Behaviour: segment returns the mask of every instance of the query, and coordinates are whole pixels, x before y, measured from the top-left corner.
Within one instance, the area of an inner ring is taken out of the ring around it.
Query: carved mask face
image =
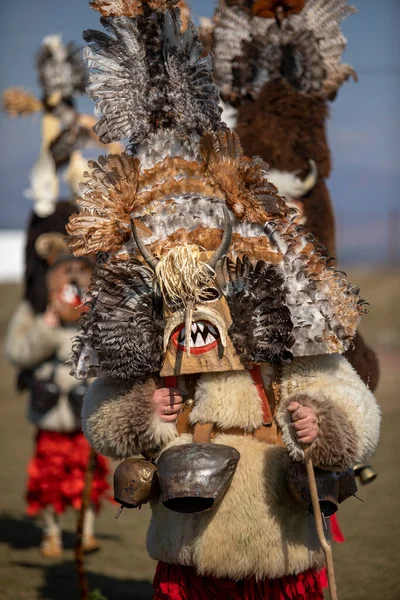
[[[243,370],[245,367],[235,350],[228,333],[232,321],[228,304],[221,290],[216,283],[215,287],[209,287],[204,290],[204,301],[191,307],[172,312],[168,306],[164,304],[164,317],[166,324],[164,332],[164,359],[161,376],[174,376],[172,375],[237,370]]]
[[[150,254],[139,237],[134,222],[132,222],[132,232],[137,245],[143,257],[155,272],[164,297],[164,317],[165,325],[163,346],[164,358],[161,376],[234,370],[241,370],[245,368],[235,350],[228,334],[232,321],[228,305],[223,295],[223,279],[220,273],[219,284],[217,274],[220,270],[222,260],[229,248],[232,235],[232,225],[229,212],[224,205],[225,228],[220,247],[213,253],[201,252],[200,248],[187,245],[174,248],[160,261]]]
[[[48,288],[49,303],[56,311],[62,321],[67,324],[74,323],[86,309],[84,305],[85,297],[88,291],[93,268],[90,263],[86,260],[69,257],[58,262],[49,270],[47,278]]]

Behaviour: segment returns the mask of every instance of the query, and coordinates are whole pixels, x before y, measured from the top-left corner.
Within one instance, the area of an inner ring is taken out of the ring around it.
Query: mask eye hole
[[[209,303],[217,301],[221,296],[220,292],[217,288],[213,287],[207,287],[209,288],[205,288],[200,298],[202,302]]]

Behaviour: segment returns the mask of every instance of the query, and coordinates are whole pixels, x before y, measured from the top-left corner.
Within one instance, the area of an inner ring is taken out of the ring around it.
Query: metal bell
[[[362,485],[369,484],[375,480],[377,476],[377,472],[373,469],[371,465],[366,463],[360,463],[353,467],[355,475],[359,478]]]
[[[318,498],[321,511],[324,517],[332,516],[338,509],[339,499],[339,478],[335,472],[315,468],[314,470],[318,494]],[[290,492],[295,500],[306,507],[311,514],[313,514],[313,509],[309,484],[306,469],[303,463],[292,462],[287,473],[287,485]]]
[[[124,507],[129,508],[136,508],[147,502],[154,491],[157,484],[157,479],[156,474],[157,470],[156,466],[147,460],[136,458],[131,458],[122,462],[116,469],[114,475],[114,499]]]

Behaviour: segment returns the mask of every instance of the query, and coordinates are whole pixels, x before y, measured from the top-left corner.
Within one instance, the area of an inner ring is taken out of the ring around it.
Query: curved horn
[[[318,169],[315,161],[311,159],[309,159],[310,168],[310,172],[302,182],[302,187],[303,195],[304,195],[310,191],[315,185],[317,181],[318,175]]]
[[[219,261],[226,255],[230,245],[232,236],[232,223],[229,211],[224,203],[223,208],[225,223],[224,234],[220,245],[212,256],[208,262],[208,265],[214,270]]]
[[[147,264],[155,271],[159,260],[150,253],[147,249],[139,235],[135,224],[132,218],[130,220],[132,232],[135,242],[139,250]]]

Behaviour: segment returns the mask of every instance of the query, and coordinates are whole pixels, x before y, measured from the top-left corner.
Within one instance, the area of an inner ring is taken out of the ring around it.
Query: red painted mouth
[[[220,336],[216,327],[208,321],[201,321],[203,320],[192,323],[192,327],[190,343],[190,355],[198,355],[203,354],[217,347],[220,341]],[[182,352],[186,352],[185,337],[185,325],[182,323],[174,332],[171,337],[173,343],[178,350]]]
[[[69,306],[77,308],[81,306],[84,300],[81,296],[80,291],[75,284],[65,284],[62,289],[60,293],[60,300]]]

